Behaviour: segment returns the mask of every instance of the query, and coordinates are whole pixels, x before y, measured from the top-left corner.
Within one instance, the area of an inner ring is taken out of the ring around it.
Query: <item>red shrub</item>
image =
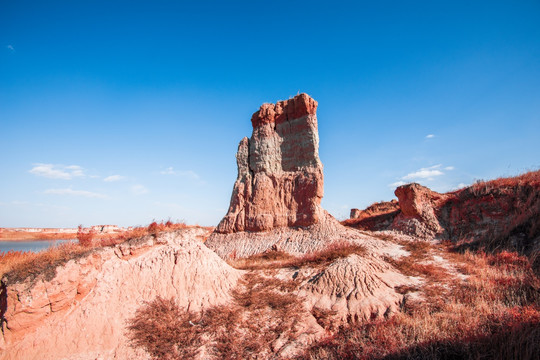
[[[95,234],[94,230],[90,230],[88,231],[84,229],[82,225],[79,225],[77,234],[77,238],[79,242],[82,246],[88,247],[92,246],[95,235]]]

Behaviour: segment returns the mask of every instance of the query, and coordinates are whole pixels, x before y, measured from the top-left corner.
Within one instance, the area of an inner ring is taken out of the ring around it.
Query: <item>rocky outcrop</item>
[[[442,232],[442,228],[434,211],[446,200],[447,196],[438,193],[433,191],[428,188],[416,183],[400,186],[394,191],[398,199],[400,212],[397,215],[393,222],[392,227],[397,230],[422,238],[431,238]]]
[[[395,192],[399,205],[398,210],[381,217],[380,212],[367,217],[347,220],[343,224],[365,230],[396,230],[422,238],[438,238],[447,239],[457,242],[474,242],[481,246],[488,245],[495,247],[507,247],[528,252],[540,246],[540,171],[534,171],[515,177],[498,179],[485,182],[479,182],[471,186],[455,191],[443,194],[438,193],[418,184],[410,184],[398,187]]]
[[[6,305],[0,337],[0,359],[145,359],[150,358],[143,350],[130,348],[126,335],[127,322],[139,307],[159,296],[166,299],[173,298],[180,307],[196,311],[203,307],[224,303],[230,299],[230,289],[234,288],[243,272],[232,268],[204,246],[200,238],[208,233],[206,229],[191,228],[171,233],[164,233],[156,238],[150,236],[108,248],[98,249],[88,256],[71,261],[56,269],[56,275],[50,280],[42,276],[32,280],[10,284],[8,277],[2,290]]]
[[[384,214],[391,213],[399,210],[399,206],[397,200],[392,200],[389,202],[381,202],[375,203],[371,205],[364,210],[356,209],[351,209],[350,215],[350,219],[362,219]]]
[[[316,111],[317,102],[305,94],[300,94],[292,99],[274,104],[264,104],[252,117],[253,133],[251,139],[244,138],[240,143],[237,155],[238,177],[235,183],[228,213],[205,243],[211,249],[224,259],[246,257],[273,249],[278,249],[294,255],[299,255],[321,250],[334,243],[352,242],[361,244],[378,254],[384,253],[384,245],[371,237],[345,227],[323,209],[320,204],[323,194],[323,168],[318,155],[318,137]]]
[[[352,219],[356,219],[361,217],[362,210],[356,208],[352,208],[350,212],[350,218]]]
[[[300,94],[292,99],[271,104],[264,104],[252,117],[253,132],[251,138],[243,138],[239,145],[237,155],[238,176],[234,186],[228,212],[216,228],[217,233],[229,233],[245,231],[257,232],[282,227],[305,227],[318,223],[323,213],[320,204],[323,194],[323,172],[318,153],[319,142],[316,116],[317,102],[306,94]]]
[[[364,210],[355,209],[351,209],[350,218],[342,222],[346,225],[354,224],[356,228],[367,229],[374,231],[387,229],[392,223],[399,211],[399,206],[397,200],[393,200],[389,202],[382,202],[374,203]]]
[[[343,222],[344,225],[351,226],[365,230],[378,231],[391,229],[400,231],[410,235],[422,238],[431,238],[442,232],[442,228],[436,215],[436,209],[443,203],[447,196],[435,192],[417,183],[399,186],[395,191],[398,201],[382,202],[373,204],[364,210],[351,209],[351,218]]]

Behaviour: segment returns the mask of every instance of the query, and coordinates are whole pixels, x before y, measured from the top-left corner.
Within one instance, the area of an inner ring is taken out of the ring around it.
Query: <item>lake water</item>
[[[18,251],[27,251],[38,252],[46,249],[52,246],[59,245],[66,242],[77,241],[75,238],[71,240],[47,240],[31,241],[33,240],[25,241],[0,241],[0,252],[7,252],[11,250]]]

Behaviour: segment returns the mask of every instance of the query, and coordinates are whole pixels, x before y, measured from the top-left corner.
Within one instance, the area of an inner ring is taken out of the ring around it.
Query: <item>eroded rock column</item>
[[[300,94],[292,99],[271,104],[264,104],[252,116],[253,133],[250,139],[246,138],[242,139],[239,145],[237,154],[238,176],[233,189],[229,210],[216,229],[217,232],[226,233],[245,231],[264,231],[279,227],[304,227],[317,223],[323,214],[320,204],[323,194],[323,168],[318,155],[319,142],[316,112],[318,103],[306,94]]]

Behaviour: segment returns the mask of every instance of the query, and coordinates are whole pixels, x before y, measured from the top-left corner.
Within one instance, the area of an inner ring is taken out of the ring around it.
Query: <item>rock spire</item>
[[[240,142],[236,156],[238,169],[238,176],[235,183],[228,212],[216,228],[216,232],[227,233],[246,231],[258,232],[280,227],[305,227],[317,223],[324,214],[320,204],[323,194],[323,168],[318,153],[319,139],[316,112],[318,103],[308,95],[303,93],[291,99],[271,104],[263,104],[258,111],[253,114],[252,119],[253,132],[251,138],[244,137]]]

